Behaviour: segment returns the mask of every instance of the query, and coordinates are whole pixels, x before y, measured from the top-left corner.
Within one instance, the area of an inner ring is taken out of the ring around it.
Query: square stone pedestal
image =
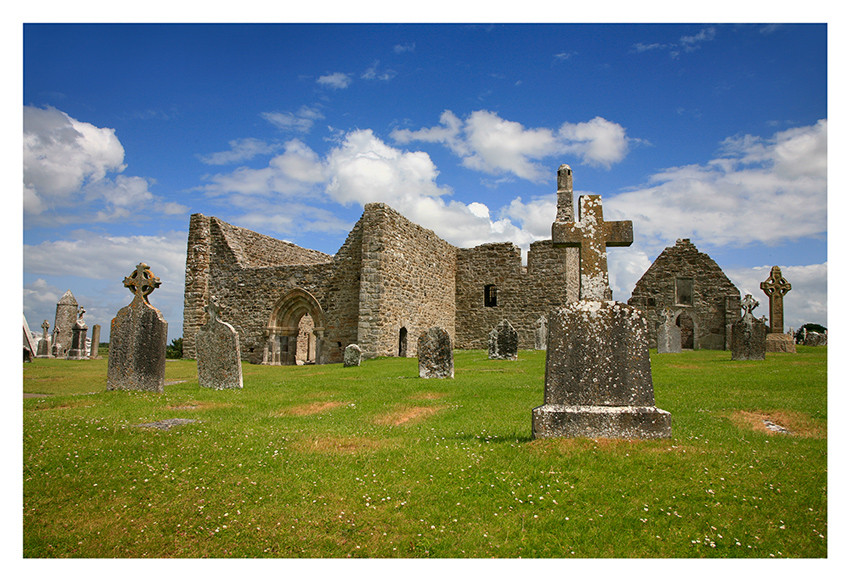
[[[792,337],[784,333],[768,333],[766,336],[766,352],[779,353],[796,353],[796,348]]]
[[[545,404],[533,409],[532,418],[532,438],[561,437],[643,439],[670,438],[672,434],[672,420],[670,412],[647,406],[571,406],[559,404]]]

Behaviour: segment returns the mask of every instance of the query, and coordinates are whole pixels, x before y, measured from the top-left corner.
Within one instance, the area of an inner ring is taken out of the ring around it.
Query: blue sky
[[[131,298],[120,282],[143,260],[164,283],[150,298],[169,321],[169,338],[182,336],[183,275],[189,215],[195,211],[333,255],[368,202],[381,200],[459,247],[509,239],[525,250],[532,241],[549,237],[555,213],[555,172],[562,162],[573,166],[575,194],[602,194],[606,219],[632,219],[636,243],[608,251],[614,298],[627,301],[635,282],[663,249],[686,237],[716,260],[740,290],[762,302],[756,314],[767,315],[767,299],[757,286],[777,264],[794,288],[785,298],[786,327],[807,322],[827,323],[827,25],[696,24],[544,25],[327,25],[23,25],[23,310],[32,328],[54,318],[56,300],[69,288],[87,311],[89,325],[100,323],[106,336],[113,314]]]

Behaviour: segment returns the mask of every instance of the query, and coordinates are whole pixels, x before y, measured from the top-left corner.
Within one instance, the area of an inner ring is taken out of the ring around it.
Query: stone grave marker
[[[770,329],[766,339],[766,352],[772,352],[797,353],[794,342],[784,331],[784,297],[792,288],[790,283],[783,277],[779,266],[773,266],[767,280],[760,283],[760,287],[768,297],[769,302]]]
[[[446,330],[435,326],[422,333],[418,339],[418,350],[419,372],[420,378],[454,378],[454,372],[452,344],[451,338]]]
[[[666,306],[662,311],[662,319],[657,330],[657,353],[682,353],[682,342],[681,329],[676,323],[676,319],[683,311],[680,309],[674,310]]]
[[[199,383],[200,387],[215,389],[239,389],[243,388],[243,382],[239,338],[238,332],[228,323],[221,320],[216,297],[210,296],[207,306],[208,318],[207,323],[201,326],[196,335],[196,357]]]
[[[95,324],[92,328],[91,341],[91,345],[89,353],[89,359],[99,359],[99,346],[101,326],[99,324]]]
[[[346,367],[360,366],[362,357],[362,351],[358,345],[354,344],[349,344],[344,351],[344,355],[343,366]]]
[[[41,326],[43,333],[37,344],[37,351],[36,356],[40,358],[47,358],[51,357],[50,348],[50,339],[48,334],[49,322],[45,319]]]
[[[671,414],[655,407],[649,355],[648,325],[642,313],[634,307],[611,300],[607,273],[606,246],[629,246],[632,240],[631,221],[603,222],[601,196],[580,196],[580,214],[578,222],[553,223],[553,245],[580,246],[580,300],[565,307],[555,309],[548,317],[549,330],[547,348],[544,404],[532,411],[532,434],[533,438],[554,437],[618,438],[641,439],[671,437]]]
[[[488,359],[517,360],[518,344],[518,334],[508,320],[503,319],[495,328],[491,330],[488,336]]]
[[[63,347],[59,341],[59,327],[56,325],[54,325],[53,336],[51,343],[51,356],[55,358],[63,356]]]
[[[545,350],[548,334],[548,322],[545,315],[542,315],[537,321],[537,326],[534,333],[535,341],[535,350]]]
[[[107,390],[133,390],[150,391],[162,393],[164,389],[164,381],[168,325],[159,310],[149,304],[148,296],[161,285],[160,279],[153,274],[147,264],[140,262],[132,274],[124,279],[123,283],[133,294],[134,298],[129,305],[120,309],[111,324],[107,377]]]
[[[747,294],[741,303],[744,313],[742,317],[732,325],[731,348],[731,360],[765,360],[767,328],[764,323],[753,316],[752,311],[760,304],[751,295]]]
[[[71,348],[67,351],[66,359],[75,360],[87,359],[86,336],[88,328],[84,320],[85,309],[80,307],[77,319],[72,329]]]

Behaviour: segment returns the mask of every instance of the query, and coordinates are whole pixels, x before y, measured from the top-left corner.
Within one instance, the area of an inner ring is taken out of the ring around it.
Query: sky
[[[22,277],[24,314],[34,332],[46,318],[52,327],[57,300],[69,289],[86,311],[87,324],[100,324],[106,341],[111,317],[132,298],[121,282],[143,261],[163,283],[149,298],[169,322],[169,340],[182,336],[183,287],[189,216],[198,213],[334,255],[368,202],[384,202],[458,247],[510,240],[526,251],[532,241],[549,238],[555,214],[556,170],[564,162],[573,168],[576,208],[581,194],[601,194],[605,220],[633,220],[633,246],[608,250],[613,298],[626,302],[636,282],[664,248],[685,237],[712,257],[740,290],[761,302],[754,314],[767,316],[767,298],[758,286],[777,264],[793,288],[785,297],[785,328],[809,322],[827,325],[827,24],[208,24],[28,24],[22,25],[23,103]]]

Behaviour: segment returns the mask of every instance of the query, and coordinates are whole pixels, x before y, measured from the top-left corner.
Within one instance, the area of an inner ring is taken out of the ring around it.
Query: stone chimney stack
[[[557,207],[556,222],[574,222],[573,196],[573,187],[572,172],[569,165],[563,164],[558,168],[557,175]]]

